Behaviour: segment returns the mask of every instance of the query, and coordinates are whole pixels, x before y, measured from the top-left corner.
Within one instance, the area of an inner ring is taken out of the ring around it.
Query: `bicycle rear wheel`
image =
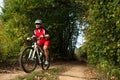
[[[46,59],[44,53],[43,54],[41,58],[41,66],[43,70],[47,70],[50,66],[50,55],[49,57],[48,64],[45,64]]]
[[[29,58],[30,50],[33,54],[34,48],[30,46],[29,46],[25,48],[22,52],[19,59],[20,65],[20,66],[23,70],[24,71],[27,73],[29,73],[33,71],[34,71],[37,66],[37,56],[35,55],[36,56],[32,59],[33,58]]]

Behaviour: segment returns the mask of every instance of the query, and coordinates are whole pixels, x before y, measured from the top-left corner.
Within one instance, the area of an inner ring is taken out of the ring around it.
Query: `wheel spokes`
[[[28,47],[24,49],[21,56],[20,61],[21,66],[24,71],[28,73],[33,71],[36,67],[37,66],[37,62],[36,57],[32,58],[30,55],[30,51],[34,49],[32,47]]]

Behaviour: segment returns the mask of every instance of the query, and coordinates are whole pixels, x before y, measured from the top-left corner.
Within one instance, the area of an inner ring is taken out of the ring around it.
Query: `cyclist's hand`
[[[47,33],[45,36],[45,39],[49,39],[50,37],[49,33],[48,35]]]
[[[31,39],[31,37],[27,37],[27,41],[30,41]]]
[[[44,38],[44,36],[42,35],[40,35],[39,39]]]
[[[31,38],[33,39],[37,37],[35,36],[34,34]]]

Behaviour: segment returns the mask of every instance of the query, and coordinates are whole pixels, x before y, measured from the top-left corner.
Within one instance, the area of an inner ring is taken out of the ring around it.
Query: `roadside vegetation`
[[[93,65],[101,72],[100,76],[101,76],[106,80],[111,80],[109,79],[113,78],[116,80],[120,80],[120,34],[120,4],[120,0],[67,0],[29,0],[31,1],[25,0],[4,0],[4,7],[2,7],[2,12],[0,15],[0,54],[1,58],[0,59],[0,63],[5,63],[5,62],[14,58],[18,58],[20,54],[20,53],[27,44],[26,39],[27,37],[32,35],[32,32],[34,28],[34,21],[38,18],[42,19],[43,21],[43,25],[50,31],[51,37],[51,43],[52,41],[51,48],[50,48],[52,60],[74,60],[75,58],[76,43],[78,35],[82,32],[84,33],[85,42],[83,43],[81,47],[76,50],[78,50],[76,54],[77,54],[78,58],[84,57],[89,64]],[[81,27],[84,26],[84,29]]]

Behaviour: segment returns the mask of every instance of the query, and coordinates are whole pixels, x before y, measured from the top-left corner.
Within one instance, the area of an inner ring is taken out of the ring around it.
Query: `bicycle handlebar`
[[[32,41],[32,40],[36,41],[41,39],[46,37],[27,37],[27,41]]]

